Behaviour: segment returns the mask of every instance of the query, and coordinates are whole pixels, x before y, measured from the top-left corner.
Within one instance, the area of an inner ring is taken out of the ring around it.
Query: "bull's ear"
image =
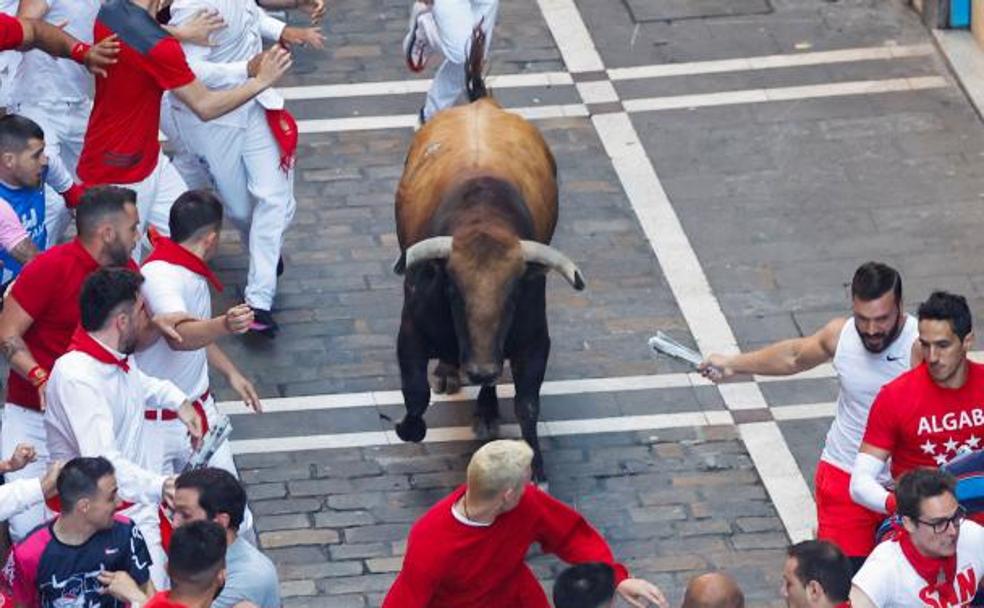
[[[404,275],[406,268],[406,257],[405,252],[401,252],[400,256],[396,259],[393,265],[393,272],[397,275],[401,276]]]

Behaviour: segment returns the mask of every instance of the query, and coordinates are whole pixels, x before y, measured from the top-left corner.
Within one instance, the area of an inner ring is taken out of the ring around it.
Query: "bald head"
[[[694,578],[688,583],[683,602],[683,608],[744,608],[744,595],[734,579],[723,573],[714,572],[701,575]]]

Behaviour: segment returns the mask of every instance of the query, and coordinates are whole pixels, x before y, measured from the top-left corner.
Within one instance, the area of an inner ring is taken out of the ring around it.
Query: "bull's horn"
[[[448,236],[439,236],[426,239],[415,244],[408,248],[405,253],[405,263],[404,267],[408,269],[424,261],[435,259],[445,259],[450,256],[452,245],[452,237]]]
[[[552,247],[536,241],[522,240],[521,245],[524,258],[526,262],[540,264],[557,271],[569,282],[574,289],[579,291],[584,289],[585,283],[582,273],[570,258]]]

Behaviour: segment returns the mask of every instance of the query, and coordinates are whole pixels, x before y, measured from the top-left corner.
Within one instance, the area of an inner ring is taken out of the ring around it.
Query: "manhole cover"
[[[624,0],[635,23],[700,18],[724,17],[772,13],[773,10],[768,0]]]

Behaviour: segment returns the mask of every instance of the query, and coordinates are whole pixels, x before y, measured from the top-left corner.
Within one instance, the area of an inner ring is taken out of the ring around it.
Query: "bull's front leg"
[[[401,387],[407,414],[396,426],[396,432],[402,441],[419,442],[426,436],[427,428],[423,417],[430,402],[430,388],[427,375],[428,355],[421,337],[415,332],[411,321],[404,317],[398,337],[397,352],[401,376]]]
[[[532,467],[534,481],[541,483],[547,482],[538,437],[537,427],[540,407],[540,389],[544,379],[550,348],[550,338],[545,332],[542,337],[527,344],[522,353],[512,358],[510,362],[515,386],[515,414],[520,426],[523,439],[530,445],[534,452]]]

